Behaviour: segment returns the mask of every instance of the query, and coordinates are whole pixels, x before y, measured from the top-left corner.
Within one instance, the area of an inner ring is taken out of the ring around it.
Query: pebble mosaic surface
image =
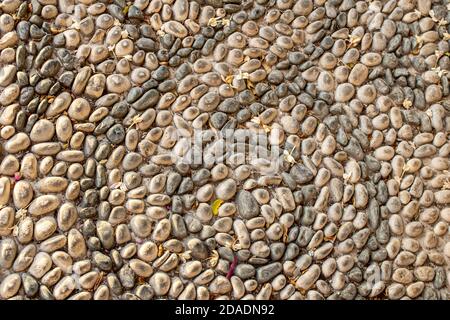
[[[299,300],[308,299],[450,299],[450,175],[449,171],[450,89],[450,3],[445,0],[134,0],[1,0],[0,9],[0,300],[7,299],[144,299],[283,299]]]

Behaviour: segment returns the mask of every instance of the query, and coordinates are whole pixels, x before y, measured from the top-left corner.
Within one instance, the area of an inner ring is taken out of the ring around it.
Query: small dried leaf
[[[214,18],[210,18],[207,25],[212,27],[216,27],[218,24],[217,18],[213,17]]]
[[[416,42],[421,46],[422,45],[424,41],[422,36],[419,35],[415,35]]]
[[[186,251],[180,254],[179,255],[180,258],[185,261],[190,259],[192,258],[191,256],[191,252],[193,251],[189,250],[187,251]]]
[[[344,182],[347,183],[348,181],[352,176],[352,172],[348,173],[344,173],[343,176]]]
[[[136,115],[138,116],[133,117],[133,123],[139,123],[143,121],[143,119],[139,116],[141,115]]]
[[[144,120],[139,116],[141,115],[137,115],[132,118],[132,121],[130,125],[127,130],[131,129],[133,126],[138,124]]]
[[[282,227],[283,225],[283,242],[286,243],[287,243],[288,237],[288,232],[289,230],[286,225],[283,224]]]
[[[286,161],[292,164],[296,163],[296,161],[292,155],[292,153],[295,149],[295,145],[292,150],[289,152],[286,150],[283,151],[283,155],[285,160]]]
[[[437,68],[431,68],[431,70],[437,73],[439,77],[441,77],[449,72],[447,70],[443,70],[439,67],[435,67]]]
[[[232,245],[232,250],[237,251],[241,250],[242,249],[242,245],[241,247],[240,242],[239,244],[237,239]]]
[[[355,65],[355,63],[348,63],[347,65],[351,70]]]
[[[288,278],[290,284],[294,286],[295,287],[296,287],[296,283],[299,277],[295,277],[291,278]]]
[[[267,133],[271,132],[272,129],[271,126],[263,124],[262,126],[265,132]]]
[[[272,69],[270,69],[272,68],[265,63],[262,63],[262,65],[264,69],[266,72],[266,73],[270,73]]]
[[[250,120],[250,121],[259,125],[261,124],[261,121],[259,117],[255,117]]]
[[[215,267],[217,264],[219,259],[219,255],[217,251],[216,250],[212,250],[212,253],[210,257],[206,259],[208,262],[209,267]]]
[[[435,16],[434,10],[430,10],[429,12],[429,16],[431,17],[434,22],[438,22],[438,20]]]
[[[402,170],[405,172],[409,172],[407,171],[411,170],[411,167],[407,164],[404,165]]]
[[[243,72],[240,70],[238,75],[236,77],[237,80],[242,80],[247,79],[249,78],[249,74],[247,72]]]
[[[349,47],[353,47],[357,45],[362,39],[362,38],[356,35],[354,35],[350,34],[349,37]]]
[[[253,83],[249,80],[247,78],[246,82],[248,90],[249,89],[254,89],[255,87]]]
[[[121,186],[122,182],[117,182],[113,184],[110,186],[111,191],[112,190],[117,189]]]
[[[435,56],[439,59],[444,53],[444,51],[439,50],[435,50]]]
[[[50,28],[51,32],[55,34],[57,34],[62,32],[66,29],[62,28],[59,28],[55,26],[52,25]]]
[[[409,109],[412,105],[412,102],[410,100],[406,99],[405,99],[402,104],[405,109]]]
[[[19,234],[19,229],[17,225],[16,225],[14,226],[13,227],[13,236],[17,237]]]
[[[441,19],[440,21],[439,19],[438,26],[444,26],[448,24],[448,21],[444,20],[446,19]]]
[[[121,33],[121,35],[123,39],[128,38],[129,34],[127,30],[123,30]]]
[[[449,190],[450,188],[450,181],[447,179],[444,183],[442,187],[442,190]]]
[[[231,86],[232,86],[232,84],[234,77],[233,75],[229,75],[225,77],[223,76],[221,76],[221,77],[223,81]]]
[[[80,26],[79,22],[75,21],[70,27],[70,28],[80,30]]]

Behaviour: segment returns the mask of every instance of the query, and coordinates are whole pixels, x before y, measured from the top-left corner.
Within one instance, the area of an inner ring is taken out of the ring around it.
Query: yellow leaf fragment
[[[230,75],[225,78],[225,82],[230,85],[232,85],[232,84],[234,77],[233,75]]]
[[[162,244],[161,243],[158,247],[158,257],[162,256],[164,252],[164,248]]]
[[[223,203],[224,201],[221,199],[217,199],[212,203],[212,207],[211,205],[213,215],[216,216],[218,215],[218,212],[220,207]]]

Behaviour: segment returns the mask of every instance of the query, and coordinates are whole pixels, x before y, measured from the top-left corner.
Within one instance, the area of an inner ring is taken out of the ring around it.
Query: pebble
[[[236,198],[236,204],[238,213],[244,218],[246,219],[250,219],[255,217],[258,216],[259,212],[259,206],[256,200],[250,192],[243,190],[242,190],[237,193]]]

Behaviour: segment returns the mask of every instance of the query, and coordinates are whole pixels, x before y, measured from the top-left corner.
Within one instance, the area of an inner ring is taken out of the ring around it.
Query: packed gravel
[[[450,2],[443,0],[148,0],[0,0],[0,299],[81,300],[153,299],[204,300],[213,299],[256,300],[450,299],[450,140]]]

